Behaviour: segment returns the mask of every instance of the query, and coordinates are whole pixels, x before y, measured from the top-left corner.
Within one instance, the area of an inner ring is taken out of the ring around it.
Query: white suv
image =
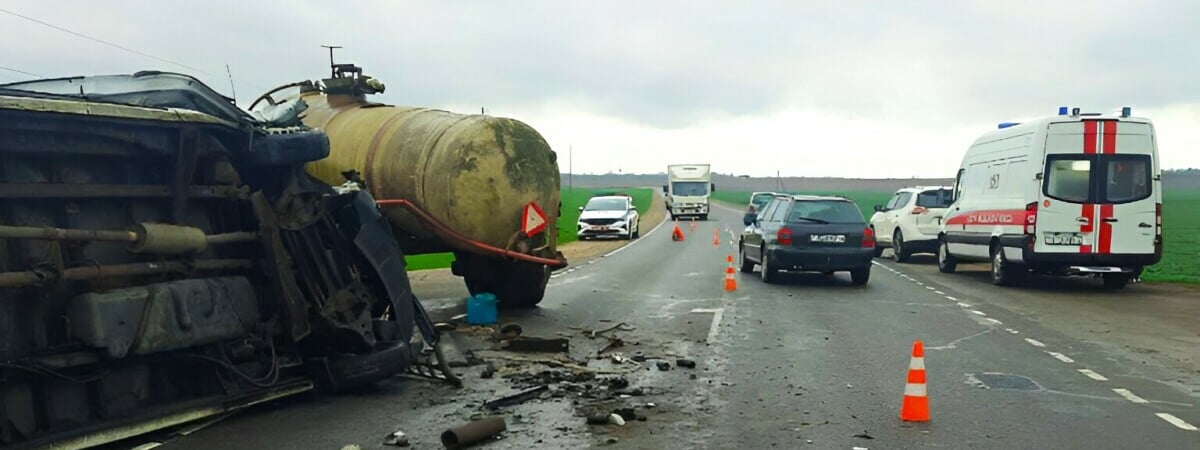
[[[935,253],[942,221],[947,209],[953,202],[953,187],[920,187],[904,188],[897,191],[886,205],[875,205],[875,212],[871,218],[870,225],[875,231],[876,237],[875,257],[881,256],[884,249],[891,246],[896,262],[906,262],[913,253]]]
[[[630,196],[625,195],[593,196],[585,206],[580,207],[581,212],[577,225],[577,237],[581,240],[604,236],[611,236],[627,239],[635,239],[639,237],[640,218]]]

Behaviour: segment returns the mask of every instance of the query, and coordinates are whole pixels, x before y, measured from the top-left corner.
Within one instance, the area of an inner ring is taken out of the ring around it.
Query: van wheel
[[[901,231],[897,229],[893,236],[892,247],[895,261],[899,263],[907,262],[910,258],[911,254],[903,245],[903,236]]]
[[[1105,289],[1112,290],[1117,290],[1125,288],[1131,280],[1130,274],[1117,274],[1106,274],[1102,275],[1103,284]]]
[[[937,252],[937,262],[939,271],[943,273],[954,273],[956,269],[957,263],[956,258],[948,252],[948,244],[943,236],[939,240],[939,244]]]
[[[1019,272],[1019,268],[1007,261],[1003,251],[1003,247],[997,245],[992,248],[991,263],[991,279],[993,284],[1003,286],[1008,286],[1014,284]]]

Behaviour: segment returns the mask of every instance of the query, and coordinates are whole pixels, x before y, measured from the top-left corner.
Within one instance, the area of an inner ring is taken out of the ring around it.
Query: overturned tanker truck
[[[320,82],[302,82],[281,86],[252,103],[251,110],[267,116],[300,116],[305,125],[324,131],[331,141],[330,156],[307,164],[308,173],[330,185],[357,184],[379,200],[403,251],[409,255],[453,251],[452,273],[463,277],[470,293],[495,293],[501,307],[533,307],[542,300],[552,270],[566,266],[566,261],[556,247],[556,220],[560,213],[560,177],[555,153],[533,128],[517,120],[481,115],[465,115],[425,108],[400,107],[371,102],[367,96],[383,92],[384,85],[351,64],[332,64],[331,77]]]
[[[402,174],[346,166],[347,176],[370,186],[317,179],[330,156],[330,136],[301,122],[301,102],[277,102],[268,114],[248,113],[192,77],[162,72],[143,72],[132,75],[64,78],[0,85],[0,447],[85,448],[312,389],[335,392],[407,373],[458,383],[440,356],[437,332],[411,290],[404,262],[405,249],[433,251],[447,247],[464,256],[459,267],[473,290],[493,290],[530,305],[546,283],[538,276],[564,262],[555,257],[552,232],[537,238],[524,235],[501,247],[462,231],[462,219],[483,229],[513,229],[511,214],[463,218],[443,211],[478,206],[451,185],[439,185],[422,171],[447,170],[454,164],[423,161]],[[490,176],[529,175],[518,186],[557,186],[557,168],[549,181],[537,181],[519,157],[507,160],[518,166]],[[359,78],[305,84],[305,96],[321,90],[373,81]],[[435,140],[436,128],[409,128],[388,139]],[[483,203],[511,200],[500,183],[484,184]],[[405,176],[422,182],[416,197],[389,190]],[[516,288],[501,277],[532,279],[536,288]],[[554,202],[557,198],[525,196],[520,201]],[[473,156],[482,169],[488,148]],[[381,206],[373,194],[390,200]],[[336,116],[325,128],[336,129]]]

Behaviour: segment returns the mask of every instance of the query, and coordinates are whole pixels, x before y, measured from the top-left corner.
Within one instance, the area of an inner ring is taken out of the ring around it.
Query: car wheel
[[[894,234],[892,243],[893,255],[894,260],[899,263],[907,262],[910,258],[911,254],[903,245],[903,236],[901,231],[897,229]]]
[[[632,239],[636,239],[640,237],[640,220],[636,221],[633,227],[632,232]]]
[[[1122,274],[1111,273],[1113,274],[1106,274],[1102,275],[1103,284],[1105,289],[1114,290],[1122,289],[1126,287],[1132,278],[1130,274],[1120,273]]]
[[[867,268],[857,269],[850,271],[851,280],[852,284],[861,286],[867,284],[870,278],[871,269],[868,266]]]
[[[1003,247],[997,245],[992,248],[991,263],[991,279],[993,284],[1003,286],[1008,286],[1014,283],[1018,273],[1018,268],[1013,264],[1008,261],[1004,254]]]
[[[957,262],[954,256],[949,253],[948,244],[943,236],[939,241],[937,256],[938,268],[941,273],[955,273]]]
[[[739,245],[740,271],[743,273],[752,273],[754,268],[755,264],[747,259],[745,250],[744,246]]]
[[[761,263],[760,273],[762,281],[769,284],[775,282],[777,278],[777,272],[774,268],[770,266],[768,254],[764,248],[760,259]]]

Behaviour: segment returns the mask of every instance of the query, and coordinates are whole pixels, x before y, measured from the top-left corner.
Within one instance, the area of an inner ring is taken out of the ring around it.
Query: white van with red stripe
[[[992,282],[1002,285],[1012,284],[1024,272],[1060,275],[1088,275],[1101,277],[1106,288],[1122,288],[1145,266],[1157,263],[1161,258],[1161,181],[1154,128],[1148,119],[1131,117],[1127,107],[1118,115],[1080,114],[1078,107],[1068,114],[1067,108],[1060,108],[1059,115],[1023,123],[1007,123],[977,139],[967,152],[957,175],[953,202],[944,218],[938,245],[938,265],[941,272],[953,273],[959,260],[991,261]]]

